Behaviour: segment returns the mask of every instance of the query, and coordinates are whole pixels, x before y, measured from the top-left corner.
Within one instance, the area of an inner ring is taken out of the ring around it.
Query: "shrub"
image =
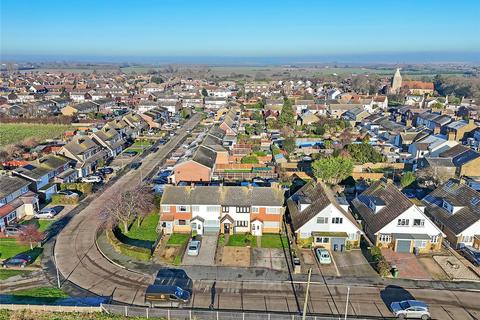
[[[128,245],[123,243],[116,237],[114,233],[111,229],[107,229],[106,234],[107,238],[114,249],[116,251],[120,253],[136,259],[142,261],[149,261],[151,257],[151,252],[149,249],[145,248]]]
[[[380,248],[377,246],[372,246],[369,250],[373,260],[374,266],[376,270],[379,274],[380,276],[385,277],[389,275],[391,270],[391,266],[390,265],[382,254]]]
[[[93,188],[92,184],[88,183],[65,183],[60,185],[60,189],[63,190],[69,190],[78,191],[86,195],[92,193]]]
[[[313,240],[313,237],[308,237],[308,238],[301,239],[303,238],[297,238],[297,245],[302,248],[311,248]]]
[[[51,199],[51,204],[58,204],[73,205],[78,204],[79,200],[79,197],[77,196],[68,196],[64,195],[54,194]]]

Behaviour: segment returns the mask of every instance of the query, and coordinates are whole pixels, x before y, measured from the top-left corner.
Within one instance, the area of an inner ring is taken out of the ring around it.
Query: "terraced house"
[[[406,196],[391,183],[381,180],[374,183],[366,190],[352,201],[353,211],[358,217],[362,219],[362,225],[366,235],[374,245],[391,249],[397,252],[414,252],[425,253],[440,250],[444,234],[427,216],[422,209],[409,200]]]
[[[160,215],[160,227],[165,233],[182,232],[188,233],[194,231],[198,234],[213,233],[223,233],[227,234],[240,233],[251,233],[259,236],[265,233],[278,233],[282,229],[283,207],[283,192],[280,188],[225,186],[206,186],[186,187],[169,185],[165,187],[161,202]]]

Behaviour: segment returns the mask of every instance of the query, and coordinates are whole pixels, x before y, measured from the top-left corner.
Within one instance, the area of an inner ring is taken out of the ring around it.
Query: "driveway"
[[[386,260],[393,266],[395,265],[399,272],[399,278],[414,279],[422,279],[431,280],[432,276],[429,274],[418,260],[417,256],[412,253],[407,253],[395,252],[390,249],[382,248],[381,251]]]
[[[353,251],[339,252],[332,252],[333,257],[338,269],[341,276],[345,276],[347,277],[351,276],[358,277],[374,277],[379,276],[367,260],[360,250],[351,250]]]
[[[327,276],[339,276],[337,270],[333,256],[332,257],[332,263],[328,264],[320,264],[312,249],[303,249],[300,251],[301,257],[302,262],[303,260],[302,272],[306,274],[311,267],[312,271],[312,274]]]
[[[185,253],[183,259],[182,265],[196,265],[215,266],[215,254],[217,243],[217,239],[218,239],[217,235],[203,235],[201,238],[201,244],[199,254],[198,256],[190,256],[186,253],[188,253],[188,247]]]
[[[287,263],[283,249],[258,248],[252,248],[252,267],[258,267],[267,268],[277,270],[288,271]]]

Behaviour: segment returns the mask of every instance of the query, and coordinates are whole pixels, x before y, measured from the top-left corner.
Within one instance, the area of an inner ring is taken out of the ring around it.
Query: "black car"
[[[160,149],[157,147],[153,147],[149,150],[152,152],[156,152]]]
[[[141,166],[142,163],[137,161],[136,162],[132,162],[130,165],[130,169],[136,170],[137,169]]]
[[[26,254],[20,254],[8,259],[3,262],[3,266],[4,268],[13,267],[24,267],[28,264],[32,263],[34,259],[34,258]]]
[[[102,167],[104,168],[99,168],[101,169],[97,170],[103,174],[111,174],[115,171],[111,168],[109,167]]]

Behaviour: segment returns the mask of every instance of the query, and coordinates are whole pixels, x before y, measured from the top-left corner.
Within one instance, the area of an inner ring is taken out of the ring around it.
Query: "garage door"
[[[410,252],[411,244],[411,240],[397,240],[396,252]]]
[[[331,238],[331,250],[336,251],[343,251],[345,248],[345,238]]]
[[[220,229],[220,224],[219,220],[205,220],[204,225],[204,233],[207,234],[218,233]]]

